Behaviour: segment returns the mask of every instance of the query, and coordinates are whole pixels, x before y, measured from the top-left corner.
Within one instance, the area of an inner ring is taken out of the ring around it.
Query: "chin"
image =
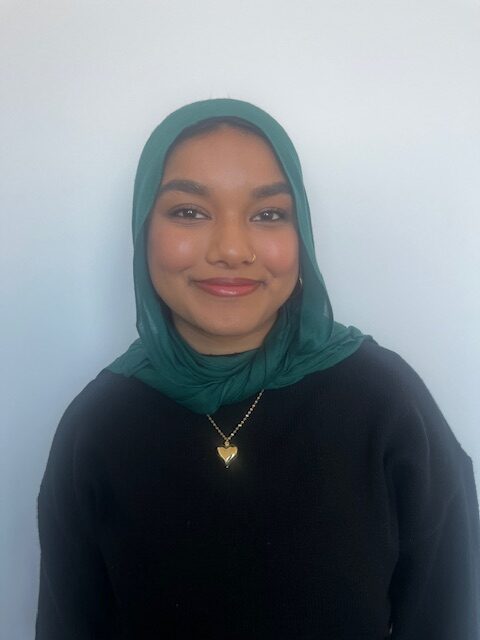
[[[236,324],[228,325],[223,324],[219,325],[216,324],[212,325],[206,325],[200,329],[211,338],[220,337],[229,337],[239,339],[245,338],[246,339],[251,335],[256,333],[261,330],[261,326],[248,326]]]
[[[227,346],[227,351],[236,352],[245,351],[259,347],[268,333],[276,318],[272,318],[252,323],[251,319],[242,322],[240,317],[232,317],[227,321],[217,318],[207,321],[204,319],[193,324],[190,320],[184,328],[188,331],[182,331],[182,327],[177,324],[177,329],[189,342],[193,339],[197,344],[197,350],[205,338],[205,347],[208,349],[215,347],[216,339],[218,340],[218,347],[223,351]]]

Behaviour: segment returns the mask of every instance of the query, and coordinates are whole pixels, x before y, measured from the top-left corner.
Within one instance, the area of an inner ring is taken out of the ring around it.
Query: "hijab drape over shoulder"
[[[230,99],[211,99],[187,105],[170,114],[152,133],[143,150],[136,174],[133,207],[134,278],[139,339],[107,368],[114,372],[136,377],[197,413],[213,413],[222,405],[241,401],[263,388],[272,389],[293,384],[312,372],[330,367],[352,354],[366,337],[358,329],[335,322],[325,285],[316,261],[309,207],[304,187],[300,163],[295,148],[283,128],[266,112],[247,102]],[[301,295],[290,298],[280,310],[276,321],[260,348],[235,355],[211,356],[198,353],[179,335],[170,319],[168,310],[151,283],[146,258],[146,225],[161,182],[167,152],[179,134],[186,128],[203,120],[233,115],[255,125],[269,141],[292,188],[300,239],[300,258],[303,287]]]

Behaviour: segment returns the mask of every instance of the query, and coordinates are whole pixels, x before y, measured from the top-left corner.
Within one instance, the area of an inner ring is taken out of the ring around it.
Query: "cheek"
[[[185,270],[190,267],[196,262],[199,250],[198,244],[192,236],[187,236],[181,228],[171,228],[170,226],[156,225],[152,224],[148,237],[148,261],[150,269],[160,269],[172,273]]]
[[[261,251],[264,264],[274,276],[283,276],[291,274],[293,279],[297,278],[299,264],[298,247],[298,238],[295,232],[289,232],[275,238],[270,238],[267,242],[263,242]]]

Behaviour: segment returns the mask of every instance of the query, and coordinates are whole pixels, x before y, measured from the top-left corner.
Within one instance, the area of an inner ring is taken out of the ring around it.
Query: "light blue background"
[[[36,498],[54,430],[67,404],[97,372],[123,350],[135,338],[130,235],[130,208],[136,160],[151,129],[170,111],[187,102],[210,97],[233,97],[252,101],[273,114],[286,128],[300,152],[314,220],[318,257],[338,319],[372,334],[380,343],[399,352],[423,377],[480,474],[479,278],[480,272],[480,3],[460,1],[252,0],[230,0],[20,1],[0,3],[1,155],[2,382],[1,459],[1,637],[13,640],[32,638],[37,596],[39,554],[36,524]]]

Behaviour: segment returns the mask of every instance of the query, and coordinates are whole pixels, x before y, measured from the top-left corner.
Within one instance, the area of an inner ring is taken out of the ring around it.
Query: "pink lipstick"
[[[243,278],[210,278],[212,279],[198,280],[194,281],[196,286],[210,294],[221,297],[236,297],[246,295],[256,290],[262,283],[262,281]]]

